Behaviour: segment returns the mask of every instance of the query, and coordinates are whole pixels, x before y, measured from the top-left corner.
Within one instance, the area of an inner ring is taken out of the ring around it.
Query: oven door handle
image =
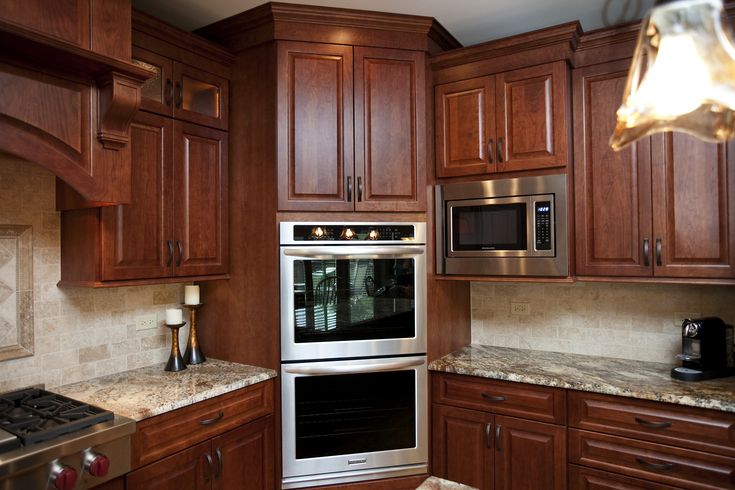
[[[291,374],[316,375],[325,375],[374,372],[387,371],[391,371],[425,364],[425,359],[411,359],[386,363],[376,364],[360,364],[345,366],[322,365],[308,366],[310,367],[284,366],[284,371]]]
[[[421,246],[346,246],[324,247],[296,248],[283,248],[283,254],[290,257],[300,257],[314,259],[347,258],[410,258],[425,254],[425,248],[422,244]]]

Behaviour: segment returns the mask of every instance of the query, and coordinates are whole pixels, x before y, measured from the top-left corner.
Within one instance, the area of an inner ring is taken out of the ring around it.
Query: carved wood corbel
[[[143,81],[115,71],[112,71],[97,79],[98,95],[98,127],[97,136],[106,149],[118,150],[126,146],[129,141],[129,130],[131,121],[140,106],[140,91]]]

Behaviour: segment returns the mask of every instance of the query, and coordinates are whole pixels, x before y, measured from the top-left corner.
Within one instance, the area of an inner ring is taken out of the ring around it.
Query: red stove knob
[[[85,470],[91,475],[97,477],[102,477],[107,475],[110,465],[110,461],[107,456],[88,450],[85,454]]]
[[[57,463],[52,471],[51,480],[55,488],[59,490],[73,490],[77,480],[77,472],[74,468],[61,464]]]

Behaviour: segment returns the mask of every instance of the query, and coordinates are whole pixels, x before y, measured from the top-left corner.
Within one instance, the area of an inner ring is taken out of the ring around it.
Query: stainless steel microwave
[[[436,187],[437,245],[437,273],[461,275],[537,276],[569,276],[567,234],[567,175],[556,174],[543,176],[493,180],[441,185]]]

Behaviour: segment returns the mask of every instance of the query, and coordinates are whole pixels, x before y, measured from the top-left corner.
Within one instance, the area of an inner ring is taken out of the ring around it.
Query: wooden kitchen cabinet
[[[617,153],[608,146],[615,124],[615,112],[621,100],[627,75],[628,59],[579,68],[573,73],[575,154],[576,275],[584,276],[735,278],[735,227],[732,223],[735,216],[735,174],[732,170],[735,147],[731,144],[708,144],[682,133],[665,133],[642,139]]]
[[[212,475],[210,474],[211,470],[207,457],[211,459],[211,443],[206,442],[175,454],[145,467],[129,473],[126,477],[126,490],[146,489],[155,490],[178,490],[182,489],[203,490],[211,488]]]
[[[436,169],[438,178],[517,171],[566,166],[568,157],[568,131],[567,127],[568,99],[567,91],[568,83],[566,61],[549,63],[466,80],[437,85],[435,91]]]
[[[214,489],[228,490],[236,488],[242,490],[255,490],[272,489],[275,485],[273,416],[267,416],[226,433],[212,440],[212,447],[219,465],[212,487]]]
[[[286,211],[425,211],[425,120],[425,54],[419,51],[284,41],[277,44],[278,95],[277,134],[279,142],[277,155],[278,177],[278,210]]]

